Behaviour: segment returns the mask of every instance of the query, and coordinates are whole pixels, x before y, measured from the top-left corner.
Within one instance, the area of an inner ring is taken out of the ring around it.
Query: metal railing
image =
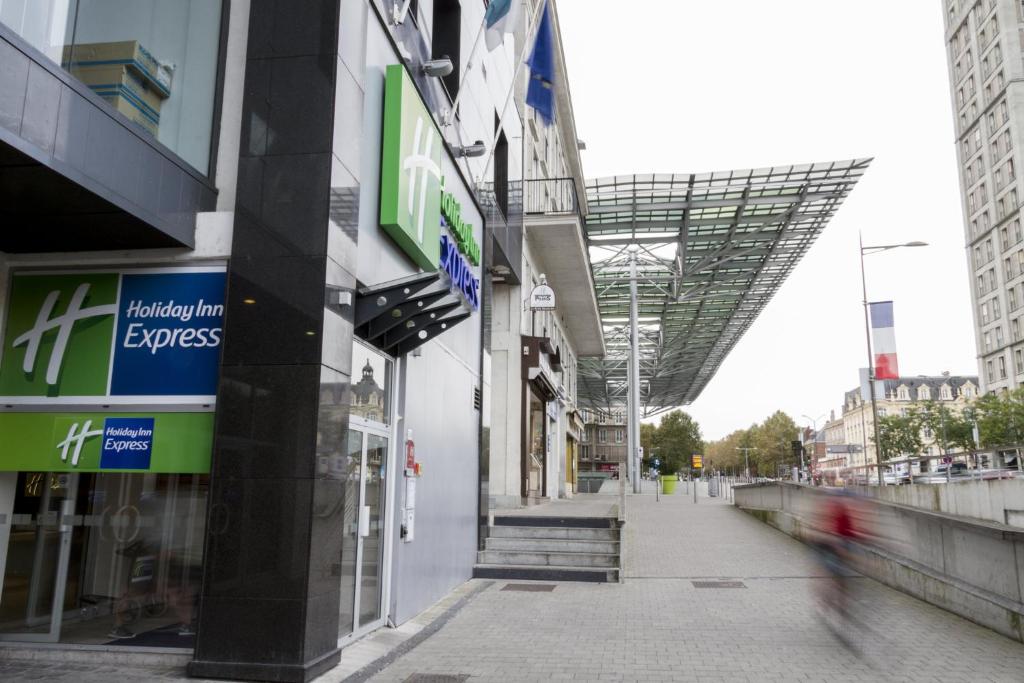
[[[582,217],[577,189],[573,177],[565,178],[525,180],[524,214],[529,215],[575,214]]]

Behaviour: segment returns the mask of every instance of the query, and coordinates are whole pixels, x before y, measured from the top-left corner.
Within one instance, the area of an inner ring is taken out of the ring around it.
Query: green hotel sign
[[[381,182],[380,225],[423,270],[437,270],[440,253],[441,156],[443,138],[402,65],[389,65],[386,71]]]
[[[42,412],[0,412],[0,434],[4,435],[0,453],[0,471],[100,472],[209,473],[214,413]]]
[[[444,179],[441,169],[443,138],[403,65],[390,65],[386,68],[380,199],[380,225],[418,266],[427,271],[438,270],[441,256],[440,226],[444,220],[461,252],[475,265],[480,264],[480,248],[473,237],[473,226],[462,219],[460,205],[453,194],[444,190]]]

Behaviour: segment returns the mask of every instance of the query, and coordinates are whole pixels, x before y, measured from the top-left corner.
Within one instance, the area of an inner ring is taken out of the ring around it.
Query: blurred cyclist
[[[844,491],[824,496],[820,522],[820,533],[815,546],[828,577],[819,582],[818,601],[821,618],[844,646],[859,656],[860,649],[853,640],[857,630],[866,633],[868,629],[854,614],[856,604],[852,593],[853,583],[849,580],[856,575],[851,566],[853,543],[864,538],[864,530],[860,528],[853,497]]]

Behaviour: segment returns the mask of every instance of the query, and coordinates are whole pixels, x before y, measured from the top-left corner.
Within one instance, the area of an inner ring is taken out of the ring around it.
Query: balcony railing
[[[581,209],[574,178],[555,178],[553,179],[538,179],[525,181],[526,190],[525,194],[524,213],[528,215],[546,215],[575,214],[581,217]]]

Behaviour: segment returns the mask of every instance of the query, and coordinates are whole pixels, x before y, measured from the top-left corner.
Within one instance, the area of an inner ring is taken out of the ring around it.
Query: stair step
[[[485,564],[529,565],[574,567],[585,568],[594,567],[617,568],[619,563],[619,554],[585,553],[545,551],[535,552],[510,550],[485,550],[478,553],[478,563]]]
[[[552,551],[587,553],[619,554],[619,541],[570,539],[562,538],[516,538],[488,537],[486,541],[486,550],[539,552]]]
[[[597,528],[602,529],[617,528],[618,524],[616,519],[611,517],[568,517],[532,515],[528,516],[520,515],[496,515],[494,519],[494,526],[521,526],[544,527],[573,528]]]
[[[561,581],[605,583],[609,582],[614,583],[619,581],[619,570],[615,568],[585,568],[561,566],[509,565],[499,565],[480,563],[473,567],[473,578],[481,578],[515,580]]]
[[[516,526],[489,526],[489,537],[498,538],[525,538],[587,540],[602,541],[619,541],[619,530],[611,528],[570,528],[548,527]]]

